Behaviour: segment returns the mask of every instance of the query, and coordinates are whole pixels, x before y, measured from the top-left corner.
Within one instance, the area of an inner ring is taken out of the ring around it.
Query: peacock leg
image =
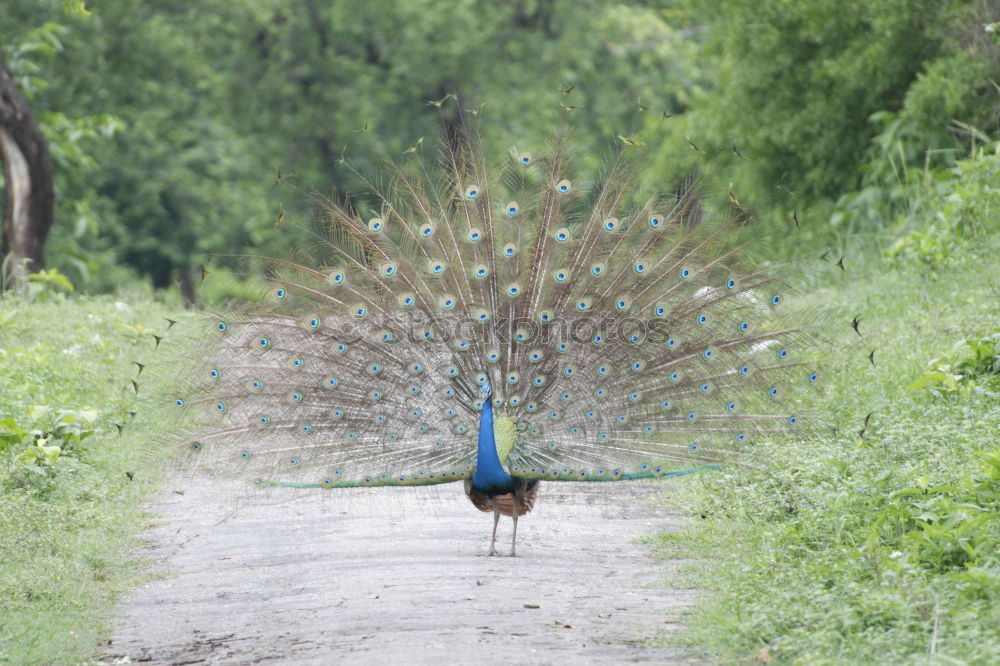
[[[500,515],[500,511],[498,506],[494,506],[493,509],[494,518],[494,522],[491,540],[491,546],[488,555],[492,556],[496,554],[495,548],[495,544],[496,532],[499,519]]]
[[[516,535],[518,516],[518,493],[515,491],[513,495],[512,512],[513,525],[512,540],[510,555],[512,557],[516,556],[515,550],[516,540]]]

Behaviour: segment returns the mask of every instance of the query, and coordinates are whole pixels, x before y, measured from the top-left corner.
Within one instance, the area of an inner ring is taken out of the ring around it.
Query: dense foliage
[[[637,99],[658,109],[676,106],[663,78],[681,81],[698,75],[691,44],[677,37],[656,9],[636,4],[537,2],[502,3],[364,2],[210,2],[188,5],[151,5],[132,0],[95,7],[89,16],[64,16],[62,2],[14,1],[0,30],[13,64],[34,89],[33,102],[58,151],[78,153],[77,159],[62,166],[60,226],[54,234],[55,265],[95,288],[110,289],[118,278],[110,267],[123,264],[163,287],[188,278],[186,271],[208,251],[223,252],[292,240],[308,218],[309,195],[333,186],[349,191],[355,183],[340,165],[345,155],[365,171],[384,154],[395,157],[442,131],[433,100],[441,100],[446,125],[459,110],[489,118],[485,130],[507,142],[512,135],[528,144],[541,142],[565,112],[560,106],[579,107],[581,149],[590,150],[639,123]],[[74,254],[89,268],[68,261],[67,236],[85,251]],[[65,126],[101,129],[104,141],[94,133],[58,132]],[[289,223],[275,228],[282,211],[287,209]]]
[[[987,26],[1000,19],[995,3],[898,0],[846,3],[729,0],[705,3],[680,0],[611,3],[526,0],[510,3],[452,3],[337,0],[202,2],[198,6],[127,1],[86,6],[81,2],[17,0],[6,5],[0,37],[12,70],[20,77],[49,137],[57,164],[58,220],[49,248],[52,260],[73,282],[91,290],[111,290],[131,273],[148,276],[158,288],[179,282],[189,295],[202,255],[295,241],[308,225],[313,192],[354,189],[356,183],[343,164],[345,156],[364,172],[441,132],[437,101],[446,127],[459,112],[484,118],[484,130],[497,155],[515,145],[534,146],[568,117],[581,152],[600,156],[617,137],[640,136],[661,186],[695,171],[720,188],[729,181],[738,196],[769,228],[784,229],[794,211],[806,227],[803,241],[846,245],[853,231],[884,231],[897,221],[902,188],[948,167],[996,134],[1000,105],[992,75],[1000,61],[1000,48]]]

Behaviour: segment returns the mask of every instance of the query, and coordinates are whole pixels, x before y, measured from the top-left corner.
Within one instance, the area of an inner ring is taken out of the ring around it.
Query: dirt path
[[[666,589],[657,584],[663,571],[632,538],[676,527],[681,520],[650,501],[671,487],[667,484],[544,484],[535,510],[519,523],[518,558],[486,557],[491,519],[469,505],[459,484],[428,488],[288,493],[280,504],[243,501],[236,510],[187,482],[184,495],[170,494],[155,509],[163,521],[148,533],[148,555],[164,563],[169,575],[135,591],[124,607],[119,630],[108,650],[108,657],[155,664],[243,664],[432,663],[525,664],[650,662],[659,664],[687,662],[682,650],[644,645],[643,641],[676,630],[681,613],[694,601],[695,591]],[[510,519],[502,519],[497,545],[503,553],[509,548]]]

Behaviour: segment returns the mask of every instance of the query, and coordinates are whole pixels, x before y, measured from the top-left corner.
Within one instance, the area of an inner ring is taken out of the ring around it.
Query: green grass
[[[1000,453],[1000,397],[971,389],[947,398],[907,387],[926,373],[930,360],[950,354],[956,341],[989,334],[1000,325],[1000,283],[994,252],[985,240],[932,276],[927,269],[888,266],[875,259],[860,270],[835,277],[810,295],[811,306],[821,304],[843,313],[831,331],[837,351],[826,375],[830,385],[816,406],[839,430],[799,441],[763,443],[751,453],[749,462],[765,471],[734,468],[697,479],[680,501],[692,517],[692,526],[683,532],[663,535],[654,542],[664,556],[703,558],[685,570],[681,582],[712,591],[692,615],[682,640],[724,663],[752,663],[763,648],[776,663],[837,664],[1000,664],[1000,468],[990,469],[977,451]],[[862,340],[849,328],[852,316],[861,315]],[[863,439],[857,435],[868,412],[873,414]],[[876,348],[876,368],[866,357]]]
[[[120,437],[115,424],[125,423],[136,399],[128,381],[138,369],[130,362],[152,353],[154,342],[144,325],[160,323],[167,307],[150,302],[130,306],[107,299],[75,298],[41,305],[4,297],[0,302],[0,420],[0,469],[0,664],[65,664],[85,662],[94,656],[100,641],[107,640],[112,603],[142,579],[141,563],[136,556],[137,536],[146,524],[141,505],[157,481],[142,433],[126,429]],[[32,461],[21,454],[35,441],[29,431],[55,432],[48,445],[61,445],[61,454],[50,463],[43,457]]]

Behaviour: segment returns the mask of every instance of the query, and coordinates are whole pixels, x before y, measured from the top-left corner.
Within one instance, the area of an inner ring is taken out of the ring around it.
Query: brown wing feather
[[[496,507],[502,515],[509,516],[513,515],[515,493],[508,493],[491,496],[474,488],[467,480],[465,486],[466,493],[473,505],[482,512],[492,512]],[[518,512],[519,517],[531,511],[536,500],[539,486],[537,481],[524,482],[524,487],[516,492]]]

